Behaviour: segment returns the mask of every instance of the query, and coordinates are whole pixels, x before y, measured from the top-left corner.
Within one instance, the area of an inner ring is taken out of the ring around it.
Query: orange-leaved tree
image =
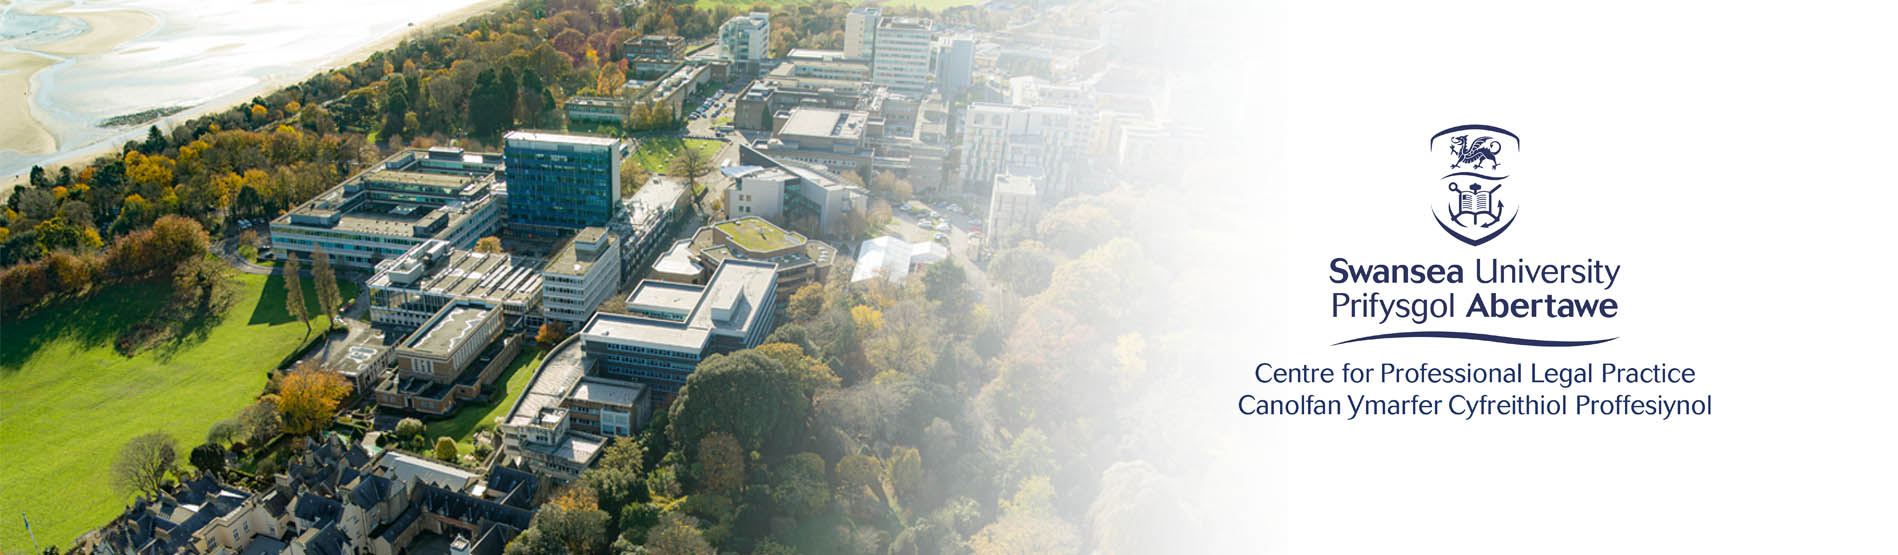
[[[338,373],[320,368],[304,367],[293,372],[283,381],[279,395],[278,405],[284,433],[296,435],[313,433],[326,428],[334,417],[340,401],[350,394],[352,387],[348,380]]]

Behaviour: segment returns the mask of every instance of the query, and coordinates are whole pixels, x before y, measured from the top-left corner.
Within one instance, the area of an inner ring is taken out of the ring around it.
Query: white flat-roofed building
[[[458,148],[439,147],[430,149],[404,149],[271,221],[271,246],[281,254],[308,260],[316,249],[324,250],[336,267],[371,270],[378,262],[401,255],[413,246],[435,238],[468,249],[481,237],[495,233],[501,218],[501,204],[490,194],[501,188],[500,175],[504,168],[502,155],[465,152]]]
[[[453,248],[448,242],[436,240],[416,245],[400,256],[381,262],[367,284],[371,294],[370,319],[374,324],[408,328],[417,327],[450,303],[460,299],[478,300],[498,307],[509,321],[528,317],[528,325],[537,325],[537,312],[542,299],[542,260],[515,256],[505,253],[481,253]]]
[[[848,183],[829,171],[798,160],[779,161],[776,156],[741,144],[739,165],[722,169],[735,183],[726,189],[726,212],[732,218],[755,216],[767,219],[786,229],[801,230],[810,235],[826,235],[840,233],[846,215],[853,210],[862,211],[866,209],[868,191],[860,186]]]
[[[721,264],[704,286],[650,280],[642,281],[626,299],[627,314],[597,313],[580,332],[582,347],[588,358],[598,361],[599,375],[639,381],[653,389],[656,403],[664,400],[684,385],[687,376],[705,356],[757,346],[775,325],[777,265],[753,260],[728,260]]]
[[[543,315],[549,320],[563,323],[569,330],[576,329],[591,317],[595,309],[618,289],[621,264],[618,241],[603,227],[589,227],[583,229],[550,259],[543,271]]]

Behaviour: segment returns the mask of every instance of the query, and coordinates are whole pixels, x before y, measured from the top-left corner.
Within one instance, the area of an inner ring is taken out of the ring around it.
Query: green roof
[[[715,229],[729,237],[738,247],[753,253],[771,252],[800,245],[806,242],[801,235],[789,233],[761,218],[753,216],[715,224]]]

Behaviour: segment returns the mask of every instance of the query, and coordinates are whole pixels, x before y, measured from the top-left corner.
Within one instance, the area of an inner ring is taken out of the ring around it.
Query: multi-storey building
[[[648,59],[670,60],[680,58],[684,52],[686,42],[683,37],[676,35],[645,35],[624,41],[621,46],[621,56],[627,60]]]
[[[975,38],[967,33],[940,37],[934,46],[935,52],[933,57],[936,83],[944,96],[952,99],[958,97],[972,83],[974,62]]]
[[[881,9],[875,6],[858,6],[847,14],[845,20],[845,32],[843,40],[843,52],[845,57],[853,59],[868,59],[873,58],[877,28],[881,20]]]
[[[1042,173],[1038,168],[1014,167],[996,175],[991,191],[988,215],[988,233],[999,247],[1010,245],[1017,239],[1023,238],[1033,231],[1039,212],[1037,189]]]
[[[475,300],[500,308],[506,324],[538,325],[543,285],[540,271],[544,261],[501,253],[482,253],[453,248],[445,241],[434,240],[415,246],[400,256],[377,264],[376,273],[365,283],[370,292],[370,321],[376,325],[414,329],[456,300]]]
[[[755,260],[769,262],[777,266],[777,298],[786,299],[804,285],[824,282],[836,257],[836,249],[825,242],[808,239],[801,234],[783,229],[761,218],[748,217],[724,221],[702,227],[688,240],[682,240],[689,260],[684,266],[674,260],[663,273],[655,265],[655,279],[696,284],[705,282],[706,278],[727,260]]]
[[[733,218],[756,216],[771,220],[786,228],[803,230],[814,235],[838,234],[852,210],[860,212],[866,209],[868,193],[863,187],[846,182],[836,175],[795,160],[781,161],[747,146],[740,146],[739,166],[724,168],[725,173],[736,181],[726,189],[726,210]]]
[[[552,257],[542,271],[543,287],[542,298],[543,314],[546,319],[564,324],[568,330],[576,329],[590,318],[596,308],[618,289],[622,262],[619,249],[619,241],[603,227],[588,227],[581,230]]]
[[[758,151],[774,157],[821,165],[834,171],[867,174],[874,173],[876,158],[874,150],[865,144],[866,137],[881,135],[882,118],[873,118],[865,111],[804,107],[796,107],[783,114],[772,137],[759,146]]]
[[[512,131],[504,136],[508,199],[507,200],[509,229],[528,233],[547,232],[557,233],[585,227],[606,225],[620,205],[620,167],[624,151],[621,141],[615,138],[522,131]]]
[[[775,325],[777,268],[773,263],[753,260],[725,260],[703,286],[648,280],[641,282],[626,299],[626,314],[604,312],[596,314],[579,333],[581,346],[589,359],[597,360],[599,374],[613,378],[635,380],[647,385],[654,393],[654,402],[664,402],[684,385],[687,377],[704,357],[757,346]]]
[[[473,300],[457,300],[442,309],[397,345],[393,352],[397,368],[394,376],[374,387],[374,398],[380,406],[440,415],[450,412],[458,401],[471,399],[496,378],[518,352],[520,340],[515,339],[494,343],[502,333],[502,311],[496,306]]]
[[[540,474],[564,481],[574,479],[595,462],[602,448],[614,437],[629,437],[643,426],[653,405],[649,388],[637,381],[598,375],[595,360],[582,349],[581,337],[576,334],[550,350],[498,428],[504,460],[522,465]]]
[[[1046,194],[1063,192],[1069,159],[1083,154],[1088,136],[1084,132],[1091,123],[1077,114],[1073,108],[1060,106],[1026,106],[975,102],[966,110],[963,131],[961,170],[964,185],[972,187],[991,184],[997,174],[1005,168],[1019,166],[1039,168],[1045,173]]]
[[[769,13],[759,12],[752,12],[743,16],[735,16],[720,26],[719,33],[719,44],[736,70],[747,79],[760,69],[760,63],[767,55],[769,29]]]
[[[274,219],[270,225],[272,245],[276,252],[308,260],[314,250],[323,249],[334,266],[368,270],[384,259],[395,257],[426,240],[439,239],[457,247],[472,247],[476,240],[495,232],[501,219],[501,205],[492,194],[503,157],[495,154],[467,153],[458,148],[438,147],[429,150],[406,149]]]
[[[619,239],[621,260],[620,278],[622,282],[635,277],[635,271],[657,256],[660,250],[665,248],[668,232],[683,212],[680,208],[690,206],[691,187],[689,182],[681,178],[666,176],[652,176],[628,199],[623,202],[622,211],[608,227],[608,231]]]
[[[874,37],[873,82],[899,92],[918,94],[925,92],[930,88],[932,80],[932,56],[934,52],[935,34],[932,20],[904,17],[887,17],[879,21]]]

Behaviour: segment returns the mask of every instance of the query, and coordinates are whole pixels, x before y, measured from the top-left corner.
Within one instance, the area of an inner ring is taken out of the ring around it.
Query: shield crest
[[[1448,128],[1431,136],[1430,147],[1434,159],[1444,161],[1446,166],[1439,166],[1437,189],[1444,192],[1433,205],[1433,214],[1438,224],[1446,233],[1471,246],[1482,245],[1505,232],[1517,217],[1518,207],[1503,191],[1513,184],[1508,181],[1514,168],[1514,154],[1520,151],[1520,138],[1510,131],[1490,125],[1472,124]]]

